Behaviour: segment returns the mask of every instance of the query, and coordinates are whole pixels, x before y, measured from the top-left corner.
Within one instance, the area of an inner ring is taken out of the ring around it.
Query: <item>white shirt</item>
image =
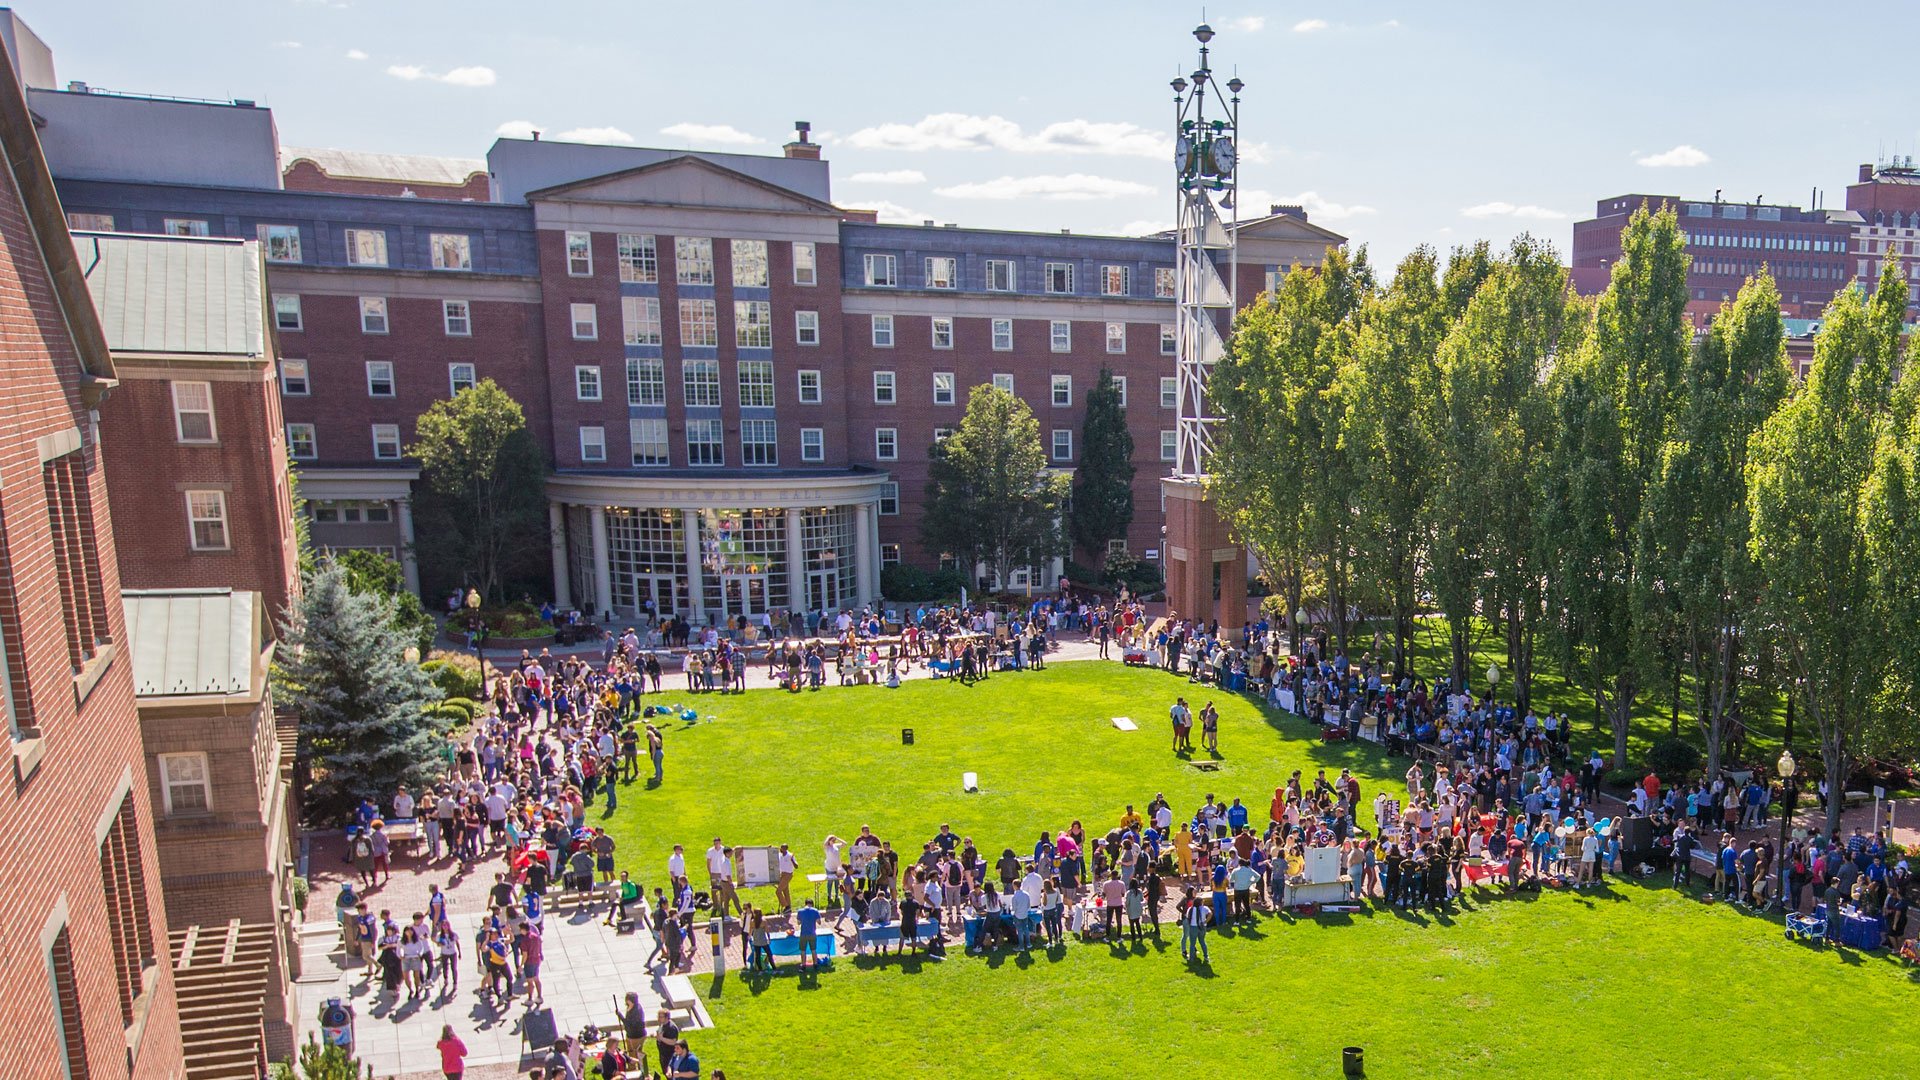
[[[402,819],[414,817],[415,803],[411,796],[403,791],[398,793],[394,796],[393,803],[394,817]]]
[[[1169,806],[1163,805],[1155,812],[1154,823],[1156,829],[1161,832],[1163,836],[1169,832],[1172,821],[1172,813]]]
[[[791,874],[797,872],[797,861],[791,851],[780,853],[778,861],[778,872],[782,874]]]
[[[717,875],[725,875],[728,868],[729,859],[721,847],[710,847],[706,853],[706,864],[710,874]]]
[[[841,846],[826,841],[823,845],[824,868],[827,873],[837,875],[842,867],[842,853]]]

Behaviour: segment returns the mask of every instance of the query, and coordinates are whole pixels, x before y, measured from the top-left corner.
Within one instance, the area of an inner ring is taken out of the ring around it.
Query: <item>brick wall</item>
[[[16,710],[41,729],[41,756],[31,775],[20,776],[21,740],[7,740],[8,780],[0,786],[0,864],[9,867],[8,886],[0,892],[0,976],[11,991],[0,1000],[0,1022],[10,1035],[0,1042],[0,1076],[30,1080],[63,1076],[53,988],[41,940],[58,930],[58,913],[65,910],[84,1044],[93,1077],[172,1078],[182,1073],[178,1025],[165,951],[152,816],[145,794],[139,731],[135,712],[104,470],[95,459],[87,475],[97,535],[97,580],[108,598],[106,623],[115,653],[83,702],[76,701],[36,440],[77,427],[88,435],[87,455],[93,455],[90,420],[79,398],[81,364],[40,252],[70,242],[63,232],[35,237],[10,173],[0,169],[0,320],[9,329],[0,339],[0,505],[5,511],[6,594],[0,608]],[[152,934],[160,954],[141,1035],[128,1066],[99,860],[97,825],[131,791]]]
[[[410,197],[456,201],[468,200],[485,201],[490,197],[490,183],[484,172],[476,173],[459,185],[431,183],[414,180],[389,180],[331,176],[311,160],[296,160],[283,173],[283,185],[288,190],[357,195],[399,196],[406,192]]]

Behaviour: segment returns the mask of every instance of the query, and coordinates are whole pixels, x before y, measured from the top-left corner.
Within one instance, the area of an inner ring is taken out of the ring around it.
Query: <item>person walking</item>
[[[462,1080],[464,1073],[464,1062],[469,1050],[455,1033],[453,1027],[449,1024],[444,1026],[441,1035],[436,1045],[441,1057],[441,1069],[446,1080]]]
[[[1196,959],[1203,963],[1210,963],[1206,934],[1206,923],[1209,906],[1199,901],[1192,886],[1186,886],[1180,907],[1183,932],[1181,950],[1182,956],[1190,962]]]

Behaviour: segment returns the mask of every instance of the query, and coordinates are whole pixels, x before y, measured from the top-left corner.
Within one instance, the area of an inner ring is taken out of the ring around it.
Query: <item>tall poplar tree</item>
[[[1075,544],[1098,560],[1104,560],[1110,540],[1123,539],[1134,516],[1133,483],[1136,471],[1132,459],[1134,448],[1118,386],[1111,370],[1104,367],[1088,396],[1075,486],[1071,506],[1071,526]]]

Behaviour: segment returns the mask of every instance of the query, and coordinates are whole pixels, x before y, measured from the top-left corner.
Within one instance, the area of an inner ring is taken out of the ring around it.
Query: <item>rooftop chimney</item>
[[[783,149],[785,158],[792,159],[820,160],[820,145],[809,142],[810,123],[805,121],[796,121],[795,126],[796,137],[794,141],[784,145]]]
[[[1871,182],[1873,179],[1873,165],[1864,163],[1859,166],[1858,177],[1858,182],[1863,183]]]

